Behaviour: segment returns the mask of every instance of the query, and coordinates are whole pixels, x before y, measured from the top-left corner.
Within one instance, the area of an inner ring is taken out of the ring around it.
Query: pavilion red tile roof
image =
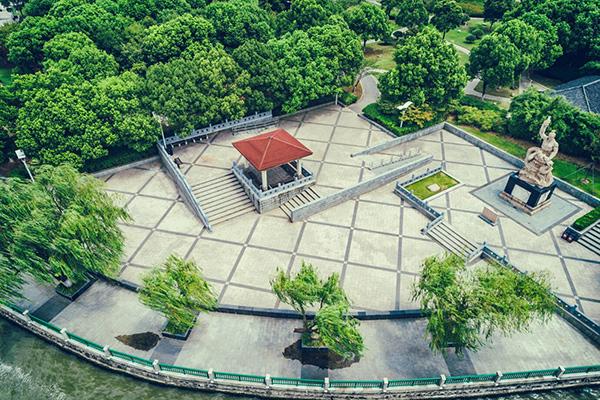
[[[259,172],[285,164],[291,161],[300,159],[312,155],[312,151],[305,146],[285,130],[280,128],[279,129],[242,140],[231,143]]]

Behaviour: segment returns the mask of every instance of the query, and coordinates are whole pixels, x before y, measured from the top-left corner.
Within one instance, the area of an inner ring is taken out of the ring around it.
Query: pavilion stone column
[[[296,165],[297,172],[297,176],[300,178],[304,177],[303,176],[302,172],[301,159],[298,159],[297,162],[297,167]]]
[[[264,191],[268,191],[267,170],[263,170],[262,172],[261,170],[261,174],[262,190]]]

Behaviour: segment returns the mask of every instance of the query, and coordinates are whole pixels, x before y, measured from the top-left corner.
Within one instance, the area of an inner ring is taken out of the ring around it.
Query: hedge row
[[[377,103],[373,103],[366,106],[362,111],[365,116],[374,121],[382,125],[392,132],[397,136],[401,136],[409,134],[418,130],[423,129],[441,122],[441,120],[436,118],[428,122],[423,126],[421,127],[411,124],[404,124],[402,128],[399,125],[399,120],[397,115],[393,115],[385,114],[381,112]]]
[[[128,148],[119,148],[111,149],[109,155],[104,157],[89,161],[85,163],[82,169],[83,172],[92,173],[103,170],[123,165],[144,159],[149,158],[158,154],[155,146],[152,146],[150,149],[144,152],[136,152]]]
[[[596,207],[596,208],[592,210],[576,220],[573,224],[573,226],[576,230],[581,231],[585,229],[593,224],[600,219],[600,207]]]

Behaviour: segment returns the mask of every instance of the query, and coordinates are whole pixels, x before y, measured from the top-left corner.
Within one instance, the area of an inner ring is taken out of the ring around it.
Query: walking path
[[[360,82],[362,87],[362,95],[360,99],[349,107],[352,110],[358,113],[361,113],[363,108],[370,104],[375,102],[379,99],[380,93],[378,86],[378,81],[374,76],[369,74],[363,77]],[[373,70],[375,73],[381,70]]]

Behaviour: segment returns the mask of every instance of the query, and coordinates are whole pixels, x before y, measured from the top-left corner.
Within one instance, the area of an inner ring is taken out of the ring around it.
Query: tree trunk
[[[486,91],[487,87],[487,83],[485,81],[481,81],[483,82],[483,87],[482,91],[481,100],[484,100],[484,98]]]
[[[443,33],[443,38],[445,41],[445,36],[447,32],[445,30]]]
[[[363,39],[363,53],[366,49],[367,39],[365,39],[367,38]]]

